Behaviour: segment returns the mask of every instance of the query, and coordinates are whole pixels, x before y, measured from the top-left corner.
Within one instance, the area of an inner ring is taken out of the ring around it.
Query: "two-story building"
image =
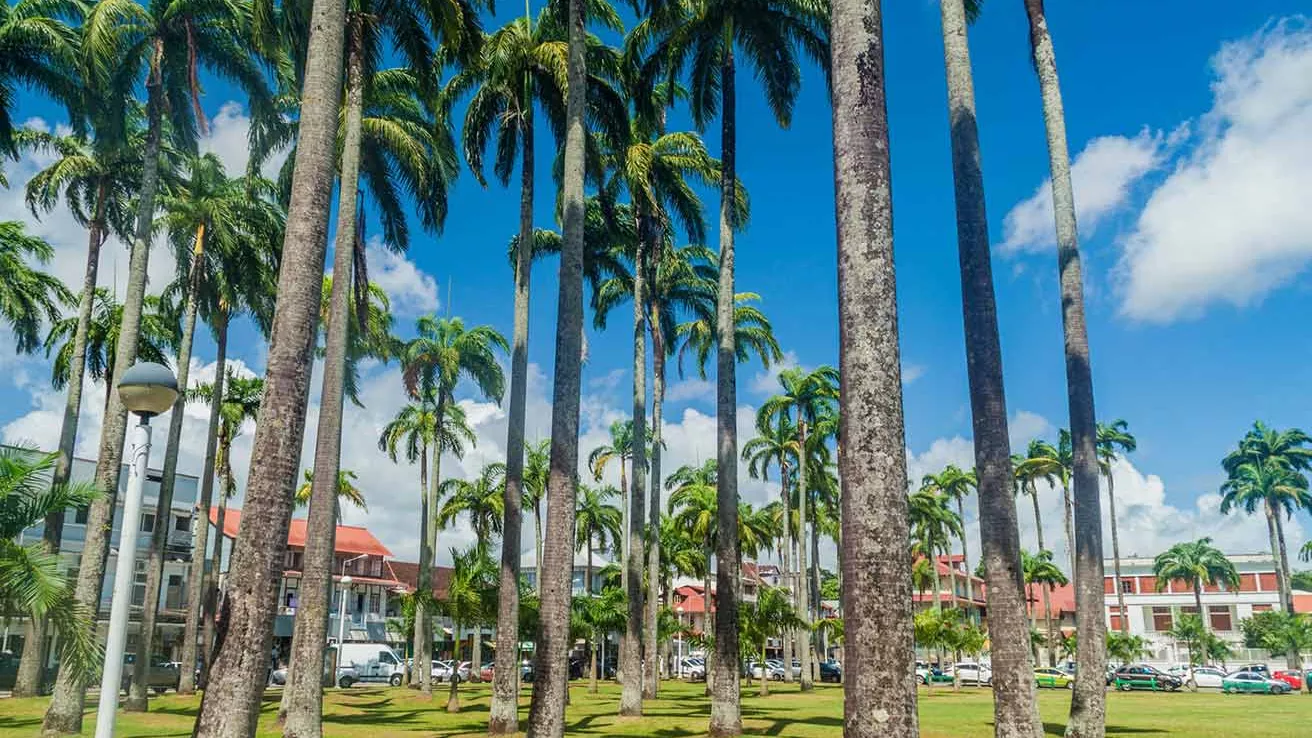
[[[132,654],[138,641],[140,613],[145,600],[147,559],[156,526],[166,526],[165,562],[158,604],[157,633],[154,643],[155,656],[175,656],[180,643],[187,606],[187,580],[193,540],[193,514],[198,488],[198,477],[177,473],[170,510],[161,516],[157,511],[162,471],[151,467],[147,471],[139,519],[130,523],[138,527],[135,573],[126,649]],[[116,573],[119,548],[124,521],[123,513],[130,470],[125,463],[121,471],[103,583],[97,614],[98,628],[103,639],[107,633],[108,618]],[[58,565],[70,582],[76,580],[87,532],[88,508],[65,511]],[[22,649],[23,618],[11,618],[7,625],[2,649],[18,654]],[[94,460],[74,457],[70,477],[72,482],[89,483],[94,481],[96,464]],[[41,523],[22,532],[19,543],[29,543],[39,540],[45,531]],[[53,647],[46,652],[54,656]],[[30,451],[33,455],[46,452]]]
[[[359,526],[337,525],[336,532],[328,636],[330,643],[338,640],[393,643],[404,641],[404,635],[388,632],[387,623],[389,615],[396,616],[395,595],[406,591],[406,587],[393,570],[390,551],[367,529]],[[282,659],[289,653],[294,621],[301,595],[306,534],[306,520],[292,518],[283,551],[283,573],[278,586],[278,612],[274,625],[274,650]],[[241,525],[241,511],[229,508],[225,512],[222,536],[212,538],[223,547],[220,562],[220,587],[224,586],[231,549]],[[216,526],[217,509],[212,507],[209,518],[210,526]]]
[[[938,582],[938,591],[934,593],[932,585],[920,590],[913,592],[913,602],[916,609],[932,608],[936,601],[943,608],[953,607],[963,610],[971,620],[982,626],[986,621],[986,589],[984,580],[974,575],[966,570],[964,557],[959,554],[937,556],[934,563],[937,568]]]
[[[1153,574],[1153,559],[1145,557],[1121,558],[1120,586],[1126,611],[1120,612],[1112,560],[1105,561],[1104,598],[1108,630],[1120,630],[1123,622],[1129,633],[1146,639],[1152,652],[1147,660],[1162,663],[1187,662],[1187,648],[1168,634],[1183,614],[1198,614],[1192,583],[1184,581],[1159,582]],[[1211,631],[1228,642],[1241,658],[1266,658],[1265,652],[1249,654],[1244,648],[1240,623],[1254,614],[1281,609],[1274,559],[1269,553],[1228,555],[1240,575],[1239,586],[1204,585],[1201,598],[1206,623]],[[1312,611],[1312,594],[1296,593],[1295,604],[1298,611]]]

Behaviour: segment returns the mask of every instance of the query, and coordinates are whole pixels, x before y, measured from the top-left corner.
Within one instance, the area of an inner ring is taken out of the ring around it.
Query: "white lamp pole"
[[[150,418],[171,408],[178,394],[177,380],[165,366],[145,362],[134,365],[118,381],[118,390],[125,407],[141,419],[132,429],[130,473],[122,520],[108,632],[96,722],[95,738],[113,738],[115,714],[120,690],[132,589],[134,583],[135,563],[142,497],[151,440]],[[143,607],[154,607],[159,603],[143,602]],[[150,658],[150,654],[137,654],[138,658]]]
[[[680,628],[678,635],[678,658],[677,669],[678,679],[682,679],[684,667],[683,662],[683,637],[682,633],[684,608],[680,605],[676,608],[677,618]]]
[[[345,641],[345,626],[348,609],[347,595],[354,580],[346,572],[347,565],[357,560],[366,558],[369,554],[362,554],[342,562],[340,585],[339,630],[338,638],[339,651],[339,661],[340,663],[341,646]]]

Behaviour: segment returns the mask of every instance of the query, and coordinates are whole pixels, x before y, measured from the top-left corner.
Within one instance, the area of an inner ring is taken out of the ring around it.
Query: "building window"
[[[143,606],[146,594],[146,561],[136,561],[135,566],[133,586],[131,598],[131,604],[134,606]]]
[[[381,612],[381,593],[377,591],[372,591],[369,596],[369,612],[374,614]]]
[[[147,533],[153,533],[155,525],[155,515],[152,513],[144,513],[141,515],[140,532]]]
[[[1213,631],[1229,631],[1233,629],[1231,612],[1229,606],[1209,606],[1208,608],[1210,625]]]
[[[80,507],[75,510],[74,523],[84,525],[88,523],[89,507]]]
[[[1163,632],[1169,630],[1174,626],[1172,612],[1170,607],[1156,606],[1151,608],[1153,628],[1154,631]]]
[[[370,559],[371,567],[371,576],[378,577],[382,576],[382,559],[379,557],[374,557]]]
[[[1263,612],[1268,612],[1272,610],[1272,606],[1269,604],[1253,604],[1252,607],[1252,612],[1256,613]]]
[[[1134,584],[1133,580],[1127,579],[1122,579],[1120,584],[1122,593],[1127,594],[1134,594]]]
[[[189,516],[175,516],[174,530],[177,532],[189,532],[191,522]]]

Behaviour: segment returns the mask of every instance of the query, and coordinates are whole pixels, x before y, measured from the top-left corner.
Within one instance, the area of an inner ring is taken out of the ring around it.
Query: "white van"
[[[400,686],[404,681],[407,663],[386,643],[359,643],[349,642],[341,645],[334,644],[329,646],[330,650],[339,651],[340,655],[338,662],[339,666],[350,666],[356,671],[356,681],[389,683],[393,686]]]

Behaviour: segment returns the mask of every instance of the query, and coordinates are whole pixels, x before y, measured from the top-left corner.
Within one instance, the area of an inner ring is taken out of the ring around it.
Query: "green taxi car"
[[[1045,687],[1050,688],[1069,689],[1073,689],[1074,681],[1073,675],[1054,668],[1039,668],[1034,671],[1037,686],[1041,688]]]
[[[1239,671],[1223,677],[1221,686],[1222,692],[1226,694],[1235,693],[1285,694],[1291,691],[1291,686],[1286,682],[1270,678],[1258,672]]]

